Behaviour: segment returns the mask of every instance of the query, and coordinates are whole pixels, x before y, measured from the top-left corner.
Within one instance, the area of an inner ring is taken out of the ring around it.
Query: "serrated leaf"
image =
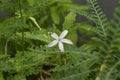
[[[28,39],[31,39],[43,41],[43,42],[48,43],[50,42],[50,36],[45,34],[40,34],[42,33],[36,34],[28,32],[24,32],[24,37]],[[17,33],[18,36],[21,37],[22,37],[22,34],[21,33]]]
[[[68,30],[70,28],[72,28],[76,19],[76,14],[74,12],[70,12],[65,18],[65,20],[63,24],[63,30],[67,29]]]
[[[76,14],[73,12],[72,12],[68,13],[68,14],[65,18],[65,20],[63,24],[63,30],[65,30],[65,29],[69,31],[68,35],[68,39],[72,40],[75,45],[77,41],[76,27],[74,27],[74,23],[76,19]]]

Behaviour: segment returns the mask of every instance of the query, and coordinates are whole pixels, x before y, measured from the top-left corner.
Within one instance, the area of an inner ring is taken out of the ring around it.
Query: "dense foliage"
[[[0,20],[0,80],[120,80],[120,32],[120,0],[118,6],[115,11],[115,18],[111,20],[108,20],[98,3],[97,0],[87,0],[87,5],[78,5],[73,3],[72,0],[2,0],[0,3],[0,11],[13,13],[13,16],[5,19]],[[55,33],[60,34],[64,30],[68,30],[68,35],[65,37],[69,39],[75,44],[71,45],[64,44],[65,50],[62,54],[57,46],[49,48],[46,46],[53,40],[50,34]],[[76,16],[79,15],[87,19],[86,21],[80,22],[76,21]]]

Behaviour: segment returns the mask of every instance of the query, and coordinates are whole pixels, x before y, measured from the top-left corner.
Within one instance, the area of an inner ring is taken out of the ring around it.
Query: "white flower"
[[[47,45],[47,47],[51,47],[57,44],[58,44],[58,46],[61,52],[64,52],[64,48],[63,43],[72,44],[73,44],[71,40],[65,39],[63,38],[67,35],[68,31],[66,30],[64,30],[60,35],[59,37],[56,33],[54,33],[51,35],[55,40],[51,42],[51,43]]]

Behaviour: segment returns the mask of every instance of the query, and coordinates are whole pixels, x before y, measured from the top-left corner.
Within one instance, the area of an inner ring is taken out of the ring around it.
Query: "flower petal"
[[[57,44],[58,42],[58,40],[55,40],[53,41],[47,45],[47,47],[51,47]]]
[[[58,39],[58,35],[55,33],[54,32],[51,36],[55,39],[59,40]]]
[[[64,52],[64,47],[62,42],[59,42],[58,45],[61,52]]]
[[[68,44],[72,44],[74,43],[70,40],[66,39],[62,39],[61,41]]]
[[[60,39],[64,38],[67,34],[68,32],[69,31],[65,30],[60,34]]]

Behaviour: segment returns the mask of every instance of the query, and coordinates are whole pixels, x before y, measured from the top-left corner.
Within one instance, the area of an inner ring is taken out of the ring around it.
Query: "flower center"
[[[63,40],[60,38],[58,38],[59,43],[61,41]]]

